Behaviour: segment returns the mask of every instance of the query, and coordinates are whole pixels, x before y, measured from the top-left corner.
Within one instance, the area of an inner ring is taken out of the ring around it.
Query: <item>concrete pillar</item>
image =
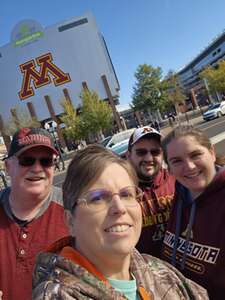
[[[36,112],[34,106],[32,102],[27,102],[27,105],[31,118],[36,118],[34,119],[38,120]]]
[[[115,121],[120,132],[121,130],[122,132],[122,127],[120,117],[116,109],[114,102],[109,85],[107,80],[106,75],[102,75],[101,78],[103,82],[104,87],[106,91],[107,96],[109,101],[110,106],[111,106],[114,118]]]
[[[57,125],[56,128],[56,129],[60,143],[63,148],[66,147],[66,144],[62,134],[61,129],[59,126],[60,123],[57,117],[56,117],[54,109],[50,98],[49,95],[45,95],[44,97],[49,111],[51,117],[53,121],[55,121]]]
[[[66,101],[67,101],[71,104],[72,104],[72,100],[71,99],[67,88],[64,88],[63,91],[63,93],[65,97]]]
[[[195,94],[193,87],[190,91],[191,91],[191,98],[192,104],[194,109],[198,108],[198,104]]]

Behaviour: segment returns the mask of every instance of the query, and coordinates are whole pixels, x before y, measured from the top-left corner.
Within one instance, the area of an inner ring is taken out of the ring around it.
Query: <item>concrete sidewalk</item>
[[[202,115],[198,116],[197,116],[191,119],[188,120],[190,121],[184,120],[183,121],[182,119],[181,124],[185,125],[189,124],[195,126],[193,125],[200,124],[203,120]],[[173,128],[172,126],[168,126],[161,128],[161,134],[162,132],[163,136],[166,136],[174,127],[178,125],[178,124],[177,120],[176,122],[174,122]]]

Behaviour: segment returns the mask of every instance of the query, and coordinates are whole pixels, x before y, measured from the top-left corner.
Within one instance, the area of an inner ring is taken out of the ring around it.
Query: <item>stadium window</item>
[[[76,27],[83,24],[88,23],[88,22],[87,18],[82,18],[84,19],[81,19],[77,21],[64,25],[59,27],[58,30],[60,32]]]

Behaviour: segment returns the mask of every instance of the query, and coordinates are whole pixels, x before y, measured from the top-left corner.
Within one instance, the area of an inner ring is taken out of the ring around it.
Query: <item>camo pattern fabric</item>
[[[115,300],[124,300],[128,298],[118,292],[108,284],[105,283],[90,273],[84,268],[61,256],[50,253],[41,253],[38,256],[33,278],[33,300],[54,300],[58,299],[65,300]],[[206,290],[190,280],[186,279],[182,274],[169,264],[149,255],[142,255],[134,248],[131,259],[130,271],[136,279],[138,288],[143,287],[149,295],[148,300],[195,300],[209,299]]]

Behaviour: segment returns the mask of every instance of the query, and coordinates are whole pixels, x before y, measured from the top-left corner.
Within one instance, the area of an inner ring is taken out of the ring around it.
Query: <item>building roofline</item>
[[[213,50],[218,47],[221,43],[225,41],[225,29],[221,34],[212,41],[202,52],[198,55],[189,63],[185,66],[179,71],[178,70],[178,75],[180,75],[185,72],[189,69],[193,67],[199,62]]]

